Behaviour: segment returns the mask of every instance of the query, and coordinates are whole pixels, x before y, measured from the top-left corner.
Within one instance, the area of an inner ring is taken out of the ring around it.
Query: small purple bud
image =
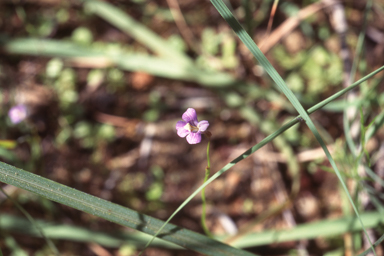
[[[25,119],[26,119],[27,115],[27,109],[25,105],[21,104],[20,104],[13,107],[9,110],[8,115],[10,118],[12,123],[15,124],[19,123]]]

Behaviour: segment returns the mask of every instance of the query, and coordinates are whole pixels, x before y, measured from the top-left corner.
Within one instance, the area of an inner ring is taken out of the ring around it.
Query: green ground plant
[[[0,38],[2,50],[9,55],[43,56],[49,58],[42,81],[52,85],[52,89],[58,96],[58,107],[61,111],[58,131],[54,140],[58,148],[70,147],[74,142],[83,150],[92,152],[89,161],[99,165],[103,164],[102,154],[109,143],[116,142],[117,130],[107,124],[94,125],[85,115],[87,110],[77,103],[82,100],[76,86],[80,80],[76,68],[65,66],[68,61],[82,60],[105,63],[104,68],[93,68],[85,79],[87,84],[97,89],[100,84],[107,81],[105,96],[124,91],[124,72],[142,72],[165,79],[194,83],[220,96],[226,109],[235,109],[243,119],[269,135],[229,162],[209,178],[211,167],[209,154],[214,146],[209,141],[207,152],[208,160],[205,180],[170,216],[165,222],[159,219],[45,178],[43,172],[31,173],[42,168],[41,143],[37,126],[30,124],[19,124],[20,131],[31,134],[23,138],[31,148],[31,161],[25,164],[9,149],[14,148],[17,142],[4,140],[0,147],[0,156],[13,165],[0,162],[0,181],[45,198],[135,230],[134,233],[112,233],[99,232],[90,234],[90,230],[72,225],[59,225],[51,222],[33,219],[24,211],[30,223],[11,215],[0,215],[0,226],[2,230],[25,231],[28,235],[45,238],[48,246],[40,251],[41,255],[60,254],[51,239],[66,239],[85,242],[93,242],[109,247],[119,248],[128,255],[137,249],[145,249],[151,245],[176,250],[184,248],[206,255],[255,255],[244,249],[279,242],[337,236],[350,232],[356,233],[360,241],[365,235],[371,248],[365,250],[357,242],[353,251],[365,251],[360,256],[372,252],[376,255],[375,247],[381,243],[384,236],[372,242],[366,230],[374,229],[381,234],[384,221],[382,196],[368,183],[374,181],[384,187],[384,181],[370,169],[373,157],[366,147],[369,139],[377,135],[384,122],[384,112],[375,110],[383,106],[384,98],[376,95],[382,79],[376,77],[384,68],[378,68],[341,90],[337,90],[337,86],[342,80],[341,62],[334,53],[329,53],[323,46],[315,45],[309,54],[299,53],[293,60],[281,45],[274,49],[273,55],[288,74],[284,80],[248,34],[261,21],[252,19],[247,8],[244,14],[246,30],[241,26],[235,16],[221,0],[212,0],[212,4],[255,58],[260,69],[267,74],[261,78],[272,85],[271,89],[260,86],[260,82],[248,82],[237,79],[233,73],[240,65],[236,55],[236,38],[232,32],[217,33],[208,27],[203,30],[201,46],[202,52],[195,61],[186,53],[184,41],[177,37],[165,40],[112,4],[103,1],[87,0],[82,2],[86,15],[95,15],[122,31],[156,54],[118,43],[96,42],[90,30],[85,27],[76,28],[70,37],[64,40],[44,38],[53,31],[54,24],[46,16],[35,24],[28,24],[26,31],[31,35],[26,38]],[[267,230],[257,233],[241,229],[231,244],[224,243],[234,237],[212,235],[206,223],[205,209],[208,203],[204,193],[206,187],[240,162],[251,156],[270,142],[290,159],[287,163],[288,171],[292,178],[291,194],[285,202],[270,208],[253,221],[250,227],[282,211],[294,200],[300,189],[300,170],[292,145],[306,144],[309,148],[316,142],[321,146],[332,168],[320,166],[337,176],[344,199],[344,217],[333,220],[325,220],[298,225],[290,230]],[[360,109],[360,135],[357,140],[349,136],[351,125],[344,115],[344,128],[347,144],[341,145],[339,154],[331,154],[327,146],[332,139],[324,127],[309,116],[322,108],[339,114],[349,108]],[[204,230],[208,236],[171,224],[171,220],[202,191],[203,211],[201,222]],[[164,172],[161,167],[153,165],[149,174],[153,180],[144,195],[153,208],[163,207],[161,200],[166,185],[162,183]],[[148,107],[140,117],[147,122],[156,122],[171,107],[161,101],[162,95],[158,92],[150,92]],[[130,205],[140,204],[133,189],[127,188],[124,184],[136,185],[131,174],[118,186],[120,192],[129,195],[128,201]],[[265,99],[274,103],[278,108],[263,116],[251,105],[256,101]],[[4,234],[4,245],[16,255],[27,255],[9,234]],[[365,210],[357,195],[364,192],[368,193],[376,209],[372,211]],[[354,102],[345,102],[341,97],[360,87],[361,95]],[[351,77],[355,77],[363,44],[360,36]],[[298,124],[305,124],[310,131],[309,136],[301,136],[298,128],[286,131]],[[172,19],[168,10],[160,9],[155,13],[162,19]],[[282,111],[293,117],[282,126],[278,120]],[[57,21],[68,19],[67,9],[63,8],[57,12]],[[317,104],[329,84],[332,88],[332,94]],[[309,20],[302,23],[302,29],[311,35]],[[286,13],[297,12],[287,3],[282,8]],[[20,7],[17,14],[26,20],[25,12]],[[140,184],[145,184],[145,175],[136,177]],[[252,9],[250,1],[244,1],[243,5]],[[352,180],[355,184],[352,190],[347,183]],[[10,120],[1,122],[6,126],[11,126]],[[322,32],[322,38],[327,38],[328,32]],[[23,209],[13,198],[16,207]],[[367,4],[366,14],[372,8]],[[363,170],[368,176],[363,176],[359,170]],[[368,73],[363,67],[360,73]],[[6,112],[0,113],[5,120]]]

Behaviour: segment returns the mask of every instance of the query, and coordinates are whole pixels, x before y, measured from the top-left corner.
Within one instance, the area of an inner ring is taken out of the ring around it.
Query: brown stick
[[[261,42],[260,50],[265,54],[266,53],[283,38],[293,31],[300,23],[301,21],[319,11],[324,8],[335,4],[335,1],[323,2],[324,1],[312,4],[299,11],[296,17],[292,17],[287,20],[272,32],[271,34],[265,41]]]

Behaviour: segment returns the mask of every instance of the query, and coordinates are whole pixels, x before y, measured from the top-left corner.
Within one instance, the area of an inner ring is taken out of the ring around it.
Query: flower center
[[[188,130],[190,132],[198,132],[199,130],[199,128],[190,124],[191,123],[187,123],[184,127],[184,129]]]

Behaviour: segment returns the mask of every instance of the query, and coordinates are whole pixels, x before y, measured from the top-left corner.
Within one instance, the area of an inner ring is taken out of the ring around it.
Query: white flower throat
[[[189,123],[188,123],[183,127],[190,132],[198,132],[199,130],[199,128],[195,126],[193,126]]]

